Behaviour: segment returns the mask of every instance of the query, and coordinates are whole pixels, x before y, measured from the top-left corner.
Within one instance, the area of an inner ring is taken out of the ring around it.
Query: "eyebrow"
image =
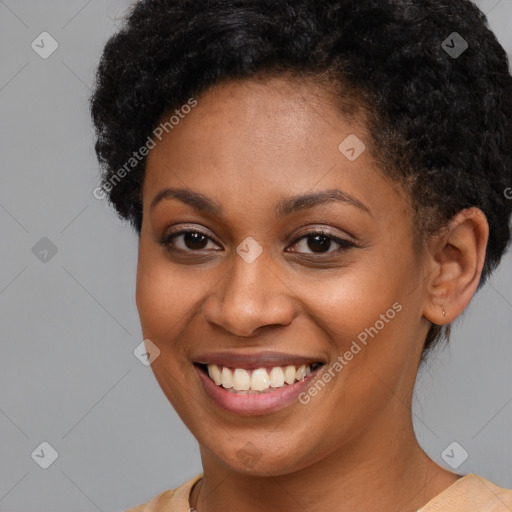
[[[369,213],[370,211],[368,207],[360,201],[349,194],[338,189],[327,189],[306,194],[289,197],[277,203],[275,208],[278,216],[283,217],[295,212],[311,208],[317,205],[324,204],[332,201],[336,201],[351,205]],[[166,188],[157,193],[151,202],[150,211],[160,202],[167,199],[177,199],[199,211],[219,216],[223,213],[222,205],[205,195],[187,188]]]

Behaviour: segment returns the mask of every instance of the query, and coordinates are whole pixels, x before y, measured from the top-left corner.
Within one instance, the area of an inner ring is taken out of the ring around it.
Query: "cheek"
[[[360,399],[371,396],[373,385],[383,387],[376,380],[380,377],[393,388],[403,369],[416,354],[417,348],[414,342],[418,334],[418,312],[411,294],[411,281],[414,274],[414,261],[406,255],[401,257],[398,263],[395,253],[386,257],[382,253],[360,260],[358,265],[332,278],[327,277],[312,283],[304,284],[300,294],[304,297],[308,296],[307,309],[313,321],[322,331],[321,335],[331,343],[334,358],[340,355],[342,359],[333,371],[342,389],[348,390]]]
[[[165,395],[181,417],[187,410],[187,404],[186,399],[188,386],[187,377],[182,370],[188,365],[187,356],[186,338],[182,334],[186,328],[187,320],[193,307],[195,297],[190,291],[194,287],[186,287],[186,283],[182,273],[172,267],[158,252],[158,248],[145,247],[142,243],[139,250],[139,256],[137,269],[136,302],[144,339],[149,339],[156,344],[160,351],[160,355],[153,361],[151,367],[157,381]]]
[[[153,337],[163,342],[171,335],[173,326],[179,326],[180,321],[190,312],[198,296],[190,276],[186,277],[184,272],[169,264],[161,255],[157,254],[158,250],[146,249],[141,245],[139,252],[137,271],[136,294],[136,303],[144,336],[149,338]]]
[[[336,411],[354,411],[362,423],[396,396],[407,398],[410,387],[404,383],[414,382],[419,345],[416,341],[418,337],[418,317],[416,307],[411,302],[409,287],[407,283],[408,270],[404,263],[400,276],[377,272],[365,272],[344,281],[342,291],[331,290],[332,303],[324,299],[323,313],[329,338],[335,343],[338,356],[337,365],[333,369],[335,385],[330,388],[331,397],[326,403]],[[342,413],[336,415],[336,421],[346,421]],[[363,410],[358,406],[365,403]]]
[[[339,340],[339,349],[345,349],[344,345],[348,339],[354,339],[367,328],[372,327],[377,321],[381,327],[380,315],[385,314],[389,310],[389,317],[395,317],[396,312],[392,307],[403,295],[402,290],[405,278],[394,275],[368,258],[366,262],[361,262],[356,266],[331,276],[327,275],[314,281],[305,282],[298,288],[296,282],[294,288],[299,296],[306,298],[307,308],[316,323],[335,340]]]

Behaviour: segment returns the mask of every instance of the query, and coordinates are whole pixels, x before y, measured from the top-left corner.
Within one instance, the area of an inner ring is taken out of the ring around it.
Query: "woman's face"
[[[201,445],[203,457],[223,463],[235,471],[264,475],[289,473],[329,457],[359,453],[358,446],[377,455],[386,448],[387,433],[409,432],[411,396],[423,342],[429,326],[423,314],[427,298],[424,275],[413,247],[413,218],[405,193],[378,171],[368,149],[367,136],[361,124],[340,116],[328,96],[307,83],[273,79],[265,83],[241,81],[216,86],[197,98],[197,106],[180,110],[179,122],[149,152],[143,191],[143,215],[137,275],[137,303],[143,333],[161,352],[151,365],[162,390]],[[303,380],[302,364],[312,364]],[[208,375],[207,364],[214,378],[221,379],[220,386]]]

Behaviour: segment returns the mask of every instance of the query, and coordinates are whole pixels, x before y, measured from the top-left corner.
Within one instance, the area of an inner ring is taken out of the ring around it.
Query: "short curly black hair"
[[[349,95],[364,107],[371,151],[383,172],[406,187],[414,210],[417,233],[423,241],[444,226],[457,212],[472,206],[482,209],[489,223],[490,233],[480,286],[499,262],[509,242],[512,201],[506,197],[512,183],[512,82],[507,55],[489,28],[484,14],[468,0],[142,0],[132,5],[120,30],[107,41],[98,68],[90,108],[97,136],[95,148],[102,170],[102,190],[121,217],[129,221],[140,235],[142,220],[141,194],[146,159],[138,153],[163,118],[210,87],[227,80],[291,75],[324,83],[326,79],[342,94]],[[424,354],[438,340],[449,335],[449,327],[432,325],[425,341]]]

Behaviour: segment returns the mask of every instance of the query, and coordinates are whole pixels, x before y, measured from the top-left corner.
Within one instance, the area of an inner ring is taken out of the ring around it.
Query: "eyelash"
[[[327,230],[320,229],[316,229],[300,235],[292,242],[291,246],[295,245],[302,240],[314,237],[319,235],[326,237],[340,246],[337,250],[320,253],[298,253],[319,258],[324,257],[321,255],[330,255],[343,252],[348,249],[356,247],[355,244],[346,240],[336,236]],[[181,235],[188,234],[199,234],[205,237],[210,241],[217,243],[206,233],[197,229],[184,229],[164,236],[159,242],[165,248],[170,251],[176,251],[184,253],[200,253],[203,251],[209,251],[205,249],[196,250],[190,249],[183,249],[177,248],[171,245],[171,241]]]

